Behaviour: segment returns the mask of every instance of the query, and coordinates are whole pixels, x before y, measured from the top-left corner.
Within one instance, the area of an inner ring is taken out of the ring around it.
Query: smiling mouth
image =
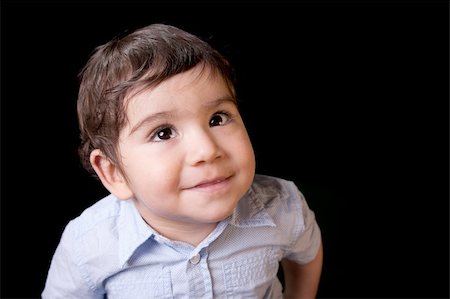
[[[224,179],[218,179],[202,183],[201,183],[197,185],[193,187],[195,188],[199,188],[206,187],[221,183],[222,182],[226,180],[226,178]]]
[[[189,190],[198,190],[213,191],[221,188],[227,185],[231,177],[232,176],[228,177],[227,177],[215,179],[207,181],[204,181],[194,186],[187,188]]]

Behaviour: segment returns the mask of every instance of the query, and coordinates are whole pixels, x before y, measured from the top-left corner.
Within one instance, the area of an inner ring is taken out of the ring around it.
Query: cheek
[[[252,145],[248,135],[245,132],[241,134],[237,140],[240,140],[235,144],[238,146],[234,147],[236,160],[237,159],[238,159],[238,163],[249,172],[249,175],[253,175],[252,174],[255,170],[255,157]]]
[[[245,153],[241,156],[245,157],[244,161],[242,162],[246,164],[246,168],[248,169],[249,175],[253,177],[254,171],[255,173],[256,164],[254,152],[252,147],[250,143],[245,149]]]
[[[166,194],[170,191],[177,190],[179,182],[180,167],[181,163],[179,163],[169,155],[165,154],[158,154],[156,159],[149,159],[150,156],[154,157],[156,155],[140,156],[142,158],[136,160],[126,168],[126,172],[129,179],[132,190],[134,191],[136,196],[146,198],[150,195],[157,196],[161,194]]]

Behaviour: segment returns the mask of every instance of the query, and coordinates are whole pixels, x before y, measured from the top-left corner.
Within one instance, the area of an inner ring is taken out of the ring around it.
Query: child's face
[[[129,181],[128,186],[137,201],[137,207],[147,223],[197,224],[218,222],[230,215],[241,197],[245,194],[252,182],[255,170],[255,160],[253,150],[241,116],[223,79],[219,75],[213,76],[208,69],[201,73],[197,67],[189,71],[175,76],[165,81],[156,87],[145,91],[129,99],[127,110],[128,123],[120,134],[119,150],[122,158],[124,172]]]

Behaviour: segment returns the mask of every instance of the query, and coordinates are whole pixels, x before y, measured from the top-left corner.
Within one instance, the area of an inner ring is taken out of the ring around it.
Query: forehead
[[[220,73],[202,65],[199,65],[194,68],[185,72],[173,76],[155,86],[143,89],[136,93],[132,94],[125,99],[127,118],[132,118],[140,116],[138,115],[167,110],[176,110],[182,108],[187,108],[191,105],[201,104],[210,101],[216,100],[224,97],[234,99],[234,94],[230,87]]]

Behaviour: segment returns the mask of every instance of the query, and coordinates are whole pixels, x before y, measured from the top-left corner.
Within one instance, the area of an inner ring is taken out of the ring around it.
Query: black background
[[[449,42],[448,1],[207,1],[85,2],[1,1],[1,298],[38,298],[42,290],[51,257],[66,223],[107,192],[81,168],[77,157],[78,131],[76,115],[77,75],[93,49],[118,34],[155,22],[169,23],[207,39],[228,57],[236,68],[241,109],[255,148],[258,172],[294,180],[305,195],[322,229],[325,257],[319,297],[340,298],[357,297],[448,298],[449,294],[449,159],[448,124],[449,102]]]

